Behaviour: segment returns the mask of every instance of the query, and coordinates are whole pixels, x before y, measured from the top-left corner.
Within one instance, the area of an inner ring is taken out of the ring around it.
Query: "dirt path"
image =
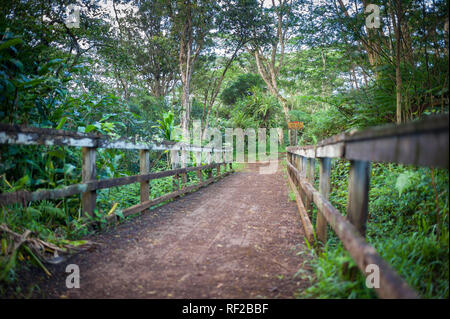
[[[73,257],[63,265],[51,267],[54,277],[41,283],[42,295],[52,298],[243,298],[293,298],[297,291],[309,284],[293,276],[301,266],[303,259],[295,253],[305,248],[301,224],[294,202],[289,200],[288,191],[281,169],[275,174],[265,175],[259,174],[258,165],[252,165],[245,170],[232,175],[195,193],[186,196],[118,226],[114,230],[96,235],[91,239],[105,246]],[[80,265],[80,289],[66,289],[65,284],[65,266],[70,263]]]

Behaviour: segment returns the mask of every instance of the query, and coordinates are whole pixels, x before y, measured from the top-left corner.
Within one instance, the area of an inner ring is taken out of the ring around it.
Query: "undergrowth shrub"
[[[399,275],[424,298],[448,298],[449,278],[449,233],[448,170],[441,169],[419,168],[394,164],[381,164],[373,163],[371,169],[371,181],[369,195],[369,212],[367,226],[367,240]],[[317,258],[310,258],[309,264],[314,274],[311,278],[311,287],[298,294],[300,298],[372,298],[376,296],[373,290],[366,287],[365,278],[359,271],[355,278],[347,278],[343,273],[344,263],[348,266],[355,265],[334,232],[329,227],[327,244],[321,249],[312,249],[311,253]],[[345,215],[347,202],[349,161],[336,160],[332,164],[330,202]],[[314,208],[313,223],[317,213]]]

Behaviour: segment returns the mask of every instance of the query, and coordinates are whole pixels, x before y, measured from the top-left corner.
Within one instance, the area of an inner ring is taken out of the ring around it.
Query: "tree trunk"
[[[287,106],[287,100],[281,95],[277,86],[277,78],[281,69],[284,64],[285,47],[288,40],[288,34],[289,24],[286,20],[286,25],[283,25],[283,18],[289,19],[288,15],[291,13],[292,7],[291,9],[292,2],[279,0],[279,7],[276,8],[275,1],[272,1],[272,8],[275,12],[277,38],[278,40],[273,42],[270,51],[270,55],[264,56],[262,48],[257,45],[255,47],[247,49],[249,53],[253,55],[256,61],[258,72],[266,84],[269,90],[269,92],[277,98],[282,106],[286,122],[287,124],[289,121],[289,110]],[[281,52],[277,53],[277,52],[279,46]]]
[[[183,83],[182,105],[183,111],[181,117],[181,128],[184,133],[188,130],[190,117],[190,102],[189,98],[190,92],[190,79],[186,78],[186,79]]]
[[[401,68],[400,70],[401,64],[401,17],[402,13],[401,6],[401,0],[395,0],[396,7],[396,11],[397,21],[396,25],[394,25],[395,29],[396,45],[396,121],[399,125],[402,121],[402,87]]]
[[[208,126],[209,118],[211,113],[212,107],[217,97],[224,79],[227,72],[232,63],[235,59],[243,43],[240,43],[236,48],[233,54],[227,62],[223,71],[221,74],[220,78],[214,82],[213,90],[211,94],[211,99],[207,102],[208,91],[207,93],[205,101],[207,104],[206,118],[202,124],[204,125],[203,128],[203,133],[202,138],[206,138],[206,135]],[[203,121],[203,117],[202,115],[202,119]]]
[[[287,101],[279,92],[277,87],[276,82],[277,73],[275,69],[275,64],[273,60],[271,63],[264,63],[265,58],[258,52],[257,48],[253,53],[256,61],[258,72],[263,79],[266,84],[268,88],[270,93],[276,97],[279,101],[281,103],[285,118],[287,124],[289,121],[289,110],[287,106]],[[277,50],[274,47],[273,50]]]

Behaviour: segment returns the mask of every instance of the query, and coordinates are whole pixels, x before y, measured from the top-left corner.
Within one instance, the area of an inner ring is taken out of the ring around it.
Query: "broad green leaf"
[[[122,210],[118,209],[120,210],[116,210],[114,213],[115,215],[122,219],[123,219],[125,218],[123,214]]]
[[[58,124],[56,128],[57,129],[61,129],[67,120],[67,117],[63,117]]]
[[[88,125],[85,129],[85,131],[83,132],[88,133],[98,128],[94,125]]]
[[[412,177],[414,176],[414,172],[405,172],[403,173],[402,173],[398,176],[395,187],[399,193],[399,196],[401,196],[405,189],[406,190],[411,185]]]
[[[76,167],[74,165],[70,164],[65,164],[64,167],[64,173],[68,175],[72,174]]]
[[[21,87],[31,87],[39,84],[43,82],[45,80],[42,78],[36,78],[31,80],[27,79],[26,81],[22,82],[16,84],[16,86],[20,88]]]
[[[4,238],[2,238],[1,243],[1,251],[3,255],[6,255],[8,251],[8,244],[6,239]]]
[[[25,175],[15,183],[13,190],[18,190],[22,188],[31,181],[28,175]]]
[[[16,59],[10,58],[12,59],[9,59],[10,62],[16,66],[19,70],[23,70],[23,66],[22,62]]]
[[[39,217],[41,215],[41,211],[32,207],[28,207],[26,210],[27,213],[29,214],[33,217]]]
[[[62,150],[52,150],[48,152],[49,156],[56,157],[62,160],[64,160],[65,154]]]
[[[15,38],[13,39],[7,40],[7,41],[0,44],[0,51],[16,45],[23,43],[23,40],[19,38]]]

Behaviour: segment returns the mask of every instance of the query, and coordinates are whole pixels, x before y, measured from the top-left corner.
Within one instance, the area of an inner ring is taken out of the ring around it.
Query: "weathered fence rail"
[[[31,201],[62,198],[79,194],[82,195],[82,211],[92,214],[96,207],[96,190],[136,183],[140,183],[140,204],[131,207],[122,211],[124,216],[140,212],[160,203],[187,193],[209,184],[224,176],[228,175],[230,171],[220,174],[220,167],[229,165],[232,170],[232,164],[229,155],[233,153],[231,148],[219,148],[195,146],[184,143],[166,142],[138,142],[127,139],[112,140],[106,136],[99,134],[73,132],[53,129],[28,127],[16,125],[0,124],[0,144],[42,145],[51,146],[56,145],[61,146],[82,147],[82,183],[71,185],[56,189],[37,190],[33,192],[27,191],[20,191],[0,194],[0,205],[19,203],[25,205]],[[96,148],[140,150],[140,174],[126,177],[97,180],[96,171]],[[186,174],[191,171],[196,171],[201,183],[181,188],[179,182],[174,182],[174,191],[155,199],[150,200],[150,180],[173,176],[178,180],[181,176],[182,184],[186,183]],[[149,151],[170,151],[172,162],[172,170],[150,173]],[[193,152],[199,159],[204,153],[208,164],[202,166],[199,160],[196,166],[188,167],[185,159],[188,152]],[[201,170],[207,170],[209,179],[202,181]],[[213,177],[211,172],[215,168],[218,176]],[[110,220],[115,218],[115,214],[108,217]]]
[[[288,147],[287,166],[289,183],[295,194],[298,207],[307,239],[314,240],[314,232],[322,243],[327,241],[327,223],[333,229],[364,275],[367,275],[366,270],[367,265],[374,264],[378,266],[380,271],[380,287],[375,289],[380,298],[419,298],[418,294],[408,286],[404,280],[387,264],[365,240],[366,223],[368,214],[368,197],[370,181],[370,162],[386,162],[445,168],[449,167],[449,133],[448,115],[437,117],[433,117],[420,122],[413,122],[400,125],[392,125],[377,127],[357,132],[343,133],[319,142],[316,146],[294,147]],[[350,165],[347,210],[347,216],[343,216],[328,200],[330,189],[331,158],[337,158],[350,160]],[[319,160],[319,192],[314,188],[315,172],[315,159]],[[316,220],[315,231],[309,217],[312,211],[311,203],[315,204],[318,212]]]

